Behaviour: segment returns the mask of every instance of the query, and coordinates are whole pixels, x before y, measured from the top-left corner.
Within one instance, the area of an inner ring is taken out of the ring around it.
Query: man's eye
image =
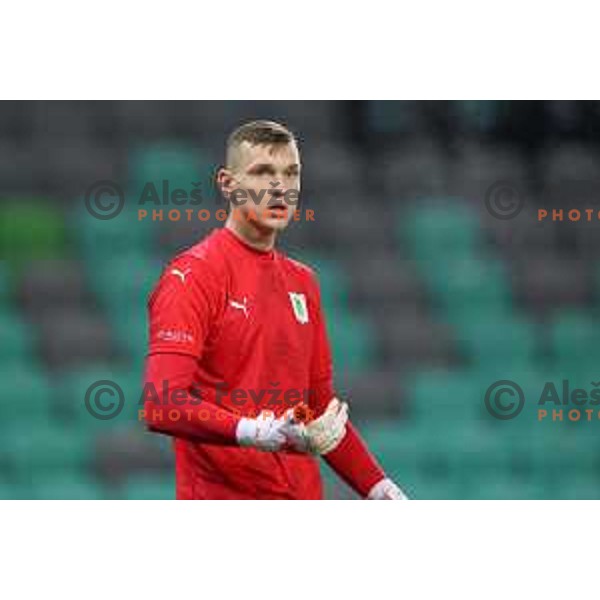
[[[254,169],[252,172],[253,175],[261,176],[264,175],[269,175],[273,173],[273,169],[265,165],[266,166],[260,166]]]

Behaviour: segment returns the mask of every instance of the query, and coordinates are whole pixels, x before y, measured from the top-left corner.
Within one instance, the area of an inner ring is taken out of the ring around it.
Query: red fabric
[[[177,257],[165,270],[149,300],[149,356],[167,353],[185,354],[194,358],[193,382],[202,390],[204,402],[252,417],[264,408],[279,414],[305,399],[317,414],[322,410],[324,399],[332,396],[330,357],[325,355],[327,346],[319,316],[320,306],[316,281],[310,269],[274,251],[262,252],[252,249],[226,228],[213,232],[203,241]],[[252,449],[196,441],[175,435],[177,497],[182,499],[213,498],[321,498],[322,488],[318,462],[314,457],[283,452],[267,453]],[[302,294],[302,303],[307,307],[308,321],[303,323],[305,311],[301,309],[297,317],[289,293]],[[207,422],[197,424],[199,438],[206,434]],[[165,379],[161,372],[153,373],[153,378]],[[316,358],[314,352],[324,353]]]
[[[195,393],[193,377],[196,367],[196,359],[188,355],[168,353],[170,354],[154,354],[149,356],[146,363],[144,416],[150,429],[154,431],[188,439],[196,443],[203,442],[208,443],[237,445],[236,436],[236,429],[239,417],[209,402],[203,402],[200,394]]]
[[[329,465],[351,488],[365,498],[373,486],[385,477],[385,473],[368,450],[366,445],[352,424],[348,423],[346,435],[338,447],[323,457]]]
[[[177,412],[150,413],[152,401],[145,403],[149,428],[175,436],[177,499],[317,499],[322,497],[322,485],[318,463],[314,457],[285,452],[271,453],[236,446],[234,439],[238,415],[254,416],[264,409],[279,413],[304,400],[318,417],[334,395],[331,354],[315,276],[309,268],[275,251],[263,252],[253,249],[225,228],[213,232],[203,241],[177,257],[165,270],[149,300],[150,336],[146,378],[160,391],[164,380],[169,381],[169,390],[200,388],[203,401],[197,406],[191,395],[167,405]],[[338,448],[326,456],[327,462],[346,482],[363,495],[384,475],[353,427],[349,426],[347,435]],[[195,407],[209,412],[196,413]]]

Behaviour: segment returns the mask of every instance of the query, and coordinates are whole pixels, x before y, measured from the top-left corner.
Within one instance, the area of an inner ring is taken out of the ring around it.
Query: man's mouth
[[[276,201],[274,202],[269,204],[267,208],[267,210],[271,211],[280,212],[287,210],[287,206],[286,205],[283,201]]]
[[[287,215],[288,207],[283,203],[276,203],[267,207],[267,216],[274,219],[286,219]]]

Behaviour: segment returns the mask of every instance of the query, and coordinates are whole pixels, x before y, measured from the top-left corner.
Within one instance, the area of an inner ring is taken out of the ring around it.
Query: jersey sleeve
[[[204,259],[182,257],[175,260],[164,271],[148,302],[149,334],[148,355],[171,352],[191,355],[197,357],[201,356],[205,341],[218,315],[223,293],[223,286],[219,285],[218,278]]]

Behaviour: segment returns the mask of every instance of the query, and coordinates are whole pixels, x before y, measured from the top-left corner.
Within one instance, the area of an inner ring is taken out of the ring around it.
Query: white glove
[[[246,447],[255,447],[264,451],[274,452],[282,449],[288,440],[284,429],[289,432],[291,426],[287,417],[275,418],[274,414],[270,411],[264,411],[259,414],[257,418],[248,418],[244,417],[239,420],[236,431],[236,437],[239,445]]]
[[[291,446],[298,451],[321,455],[327,454],[337,447],[346,434],[346,424],[348,420],[348,404],[333,397],[322,415],[318,418],[305,424],[297,422],[294,417],[294,410],[292,409],[286,412],[287,425],[283,428]]]
[[[409,500],[403,492],[394,482],[387,478],[380,481],[372,487],[368,494],[367,499],[370,500]]]

